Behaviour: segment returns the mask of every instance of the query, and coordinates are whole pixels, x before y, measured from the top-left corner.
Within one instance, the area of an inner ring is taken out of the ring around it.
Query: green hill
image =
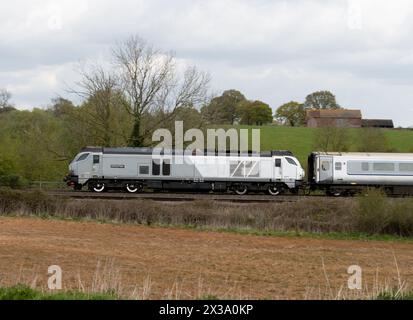
[[[238,129],[261,129],[261,151],[272,150],[291,150],[304,166],[306,166],[307,158],[312,151],[316,151],[316,137],[323,133],[319,131],[324,129],[316,128],[279,126],[270,125],[268,126],[237,126]],[[381,129],[387,142],[389,152],[413,152],[413,130],[405,129]],[[346,129],[350,140],[349,145],[349,151],[359,151],[359,143],[361,136],[366,133],[365,129]]]

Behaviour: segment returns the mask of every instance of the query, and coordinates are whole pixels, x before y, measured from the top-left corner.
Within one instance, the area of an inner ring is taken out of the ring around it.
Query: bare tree
[[[170,53],[166,53],[155,49],[145,41],[137,36],[132,36],[126,41],[118,45],[113,51],[114,58],[119,70],[119,77],[121,81],[122,89],[128,100],[126,107],[128,111],[133,117],[133,129],[130,138],[129,145],[137,147],[143,145],[145,137],[151,134],[152,130],[162,123],[153,123],[144,130],[141,123],[143,115],[148,112],[163,110],[165,114],[168,114],[168,118],[172,117],[178,108],[202,103],[206,98],[210,79],[208,74],[203,72],[198,71],[195,67],[188,67],[181,75],[177,69],[175,57]],[[164,119],[160,122],[168,120]]]
[[[81,79],[77,84],[78,89],[71,90],[72,93],[75,93],[85,99],[85,103],[81,107],[77,109],[73,116],[75,117],[78,122],[84,124],[86,131],[84,134],[90,138],[86,140],[106,146],[110,146],[114,144],[114,139],[117,133],[115,133],[114,117],[116,117],[117,108],[120,109],[120,104],[123,104],[118,79],[114,74],[104,70],[102,66],[90,66],[89,68],[81,67],[80,71]]]
[[[9,102],[11,98],[11,93],[4,89],[0,89],[0,109],[6,108],[11,106],[9,103]]]

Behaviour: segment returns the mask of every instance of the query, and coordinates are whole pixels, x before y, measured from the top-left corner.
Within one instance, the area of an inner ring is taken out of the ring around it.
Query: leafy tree
[[[363,152],[387,152],[391,151],[386,137],[382,129],[376,128],[362,128],[362,134],[360,134],[358,142],[359,142],[358,147],[358,151]]]
[[[306,98],[304,105],[305,109],[341,109],[340,105],[336,102],[336,99],[334,95],[329,91],[319,91],[308,95]]]
[[[241,102],[246,101],[245,97],[240,91],[234,90],[228,90],[223,92],[221,96],[213,98],[210,103],[202,108],[201,111],[202,116],[208,123],[215,124],[233,124],[237,119],[237,105]]]
[[[237,109],[237,113],[239,117],[241,124],[252,125],[261,125],[273,122],[272,110],[269,105],[263,102],[259,101],[243,101],[238,105]]]
[[[50,112],[38,109],[30,111],[18,111],[7,113],[0,118],[0,141],[2,158],[11,160],[13,164],[13,170],[12,174],[17,174],[29,180],[42,180],[61,179],[62,175],[67,169],[67,157],[57,154],[56,150],[65,149],[65,143],[62,122]]]
[[[57,98],[52,99],[52,104],[48,109],[48,111],[52,112],[56,117],[61,117],[70,114],[74,111],[75,107],[75,106],[72,101],[69,100],[61,97],[57,97]]]
[[[306,115],[304,105],[300,103],[293,101],[291,101],[280,106],[276,111],[275,117],[284,123],[294,127],[295,126],[300,126],[304,124],[305,122],[305,117]]]
[[[350,146],[350,135],[348,129],[344,128],[332,127],[324,127],[322,128],[318,128],[315,135],[314,148],[320,151],[329,152],[338,151],[342,151],[344,152],[349,150]]]

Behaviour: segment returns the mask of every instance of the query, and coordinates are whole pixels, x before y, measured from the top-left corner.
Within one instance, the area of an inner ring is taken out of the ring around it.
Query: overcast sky
[[[76,65],[81,61],[107,60],[111,46],[136,33],[163,50],[172,50],[182,63],[195,65],[211,74],[213,91],[217,93],[233,88],[242,91],[248,98],[263,100],[274,109],[283,103],[291,100],[304,101],[306,95],[317,90],[331,90],[336,96],[339,104],[344,107],[361,109],[365,118],[393,118],[397,126],[413,126],[413,0],[290,0],[286,1],[264,0],[176,0],[172,1],[150,0],[76,0],[34,1],[15,0],[0,2],[0,87],[6,87],[13,95],[13,103],[21,109],[48,105],[53,97],[66,95],[64,88],[77,80]]]

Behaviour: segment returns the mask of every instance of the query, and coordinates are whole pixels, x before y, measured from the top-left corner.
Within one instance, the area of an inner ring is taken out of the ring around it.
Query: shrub
[[[38,295],[38,293],[33,289],[25,285],[20,284],[15,286],[7,288],[0,288],[0,300],[31,300],[35,299]]]
[[[109,292],[107,293],[87,293],[76,291],[62,291],[50,293],[51,292],[42,292],[31,288],[26,285],[20,284],[10,287],[0,287],[0,300],[115,300],[119,298],[114,294]]]
[[[360,231],[372,234],[389,234],[401,236],[413,236],[413,199],[388,199],[383,192],[375,189],[371,189],[364,195],[358,198],[357,222],[358,230]]]
[[[394,234],[401,236],[413,236],[413,199],[404,199],[396,202],[394,201],[388,205],[390,213],[388,219],[388,225],[386,226],[385,233]]]
[[[368,233],[375,234],[382,233],[388,223],[389,216],[388,209],[386,205],[387,200],[385,194],[381,190],[375,189],[368,189],[367,192],[358,198],[357,223],[360,231]]]
[[[55,213],[60,203],[64,203],[66,201],[63,199],[56,199],[49,196],[39,191],[29,192],[24,192],[8,189],[0,189],[0,213],[5,214],[19,213],[38,214],[51,214]]]
[[[1,175],[0,178],[0,187],[9,187],[14,189],[21,188],[27,185],[27,181],[26,181],[21,177],[17,175]]]

